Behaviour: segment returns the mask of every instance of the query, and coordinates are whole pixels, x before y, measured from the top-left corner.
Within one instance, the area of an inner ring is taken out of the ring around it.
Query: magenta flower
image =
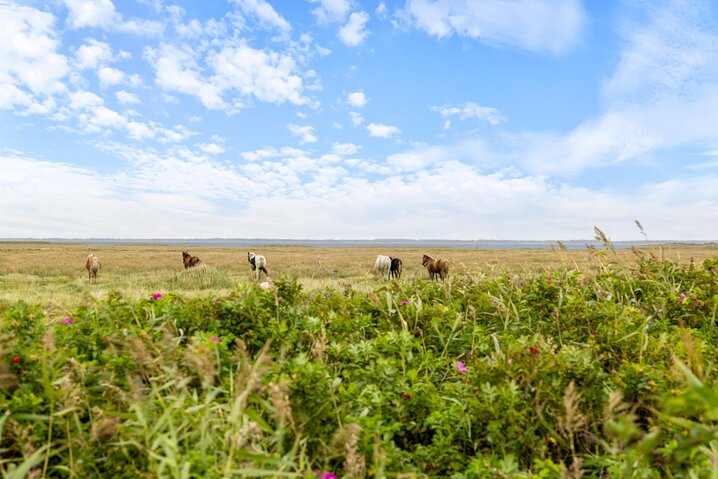
[[[408,301],[404,300],[405,301],[401,301],[400,304],[401,305],[403,306],[408,304]]]
[[[682,304],[683,303],[687,300],[687,295],[685,293],[681,293],[680,295],[680,299],[679,297],[678,302]]]
[[[221,301],[217,300],[216,302],[215,300],[215,305],[221,305]]]
[[[507,361],[508,364],[512,364],[513,362],[513,358],[508,358]]]
[[[337,476],[333,473],[329,471],[323,471],[320,473],[318,469],[313,471],[317,474],[318,479],[337,479]]]
[[[60,321],[64,324],[68,324],[68,325],[73,323],[73,319],[71,317],[67,317]]]
[[[158,300],[158,299],[162,298],[163,295],[160,293],[156,293],[152,295],[152,299],[154,300]]]
[[[468,372],[468,369],[465,364],[461,361],[456,360],[456,366],[459,372],[464,373]]]
[[[546,279],[547,283],[551,283],[552,281],[551,275],[550,277],[549,275]]]
[[[217,337],[212,337],[211,336],[210,341],[215,342],[220,342],[221,340],[221,338]]]

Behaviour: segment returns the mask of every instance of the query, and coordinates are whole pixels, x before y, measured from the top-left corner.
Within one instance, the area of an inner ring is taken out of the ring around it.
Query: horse
[[[88,271],[89,281],[90,283],[97,282],[97,277],[98,273],[101,268],[101,264],[99,259],[93,254],[89,254],[85,266]]]
[[[443,282],[449,271],[448,260],[444,259],[439,259],[437,260],[425,254],[423,256],[422,265],[426,267],[429,273],[431,280],[434,280],[437,275],[441,280]]]
[[[185,270],[186,269],[196,266],[201,263],[201,261],[197,256],[193,256],[188,253],[187,251],[183,251],[182,254],[183,262]]]
[[[261,255],[256,255],[252,252],[248,252],[248,261],[252,270],[255,274],[256,280],[260,279],[259,278],[260,271],[265,273],[266,276],[268,276],[268,272],[266,268],[266,258]]]
[[[382,255],[378,255],[375,261],[375,268],[378,272],[382,278],[385,274],[389,274],[392,258],[388,256]]]
[[[392,277],[396,279],[400,278],[402,271],[402,260],[398,258],[391,258],[391,264],[389,270],[389,277],[392,278]]]

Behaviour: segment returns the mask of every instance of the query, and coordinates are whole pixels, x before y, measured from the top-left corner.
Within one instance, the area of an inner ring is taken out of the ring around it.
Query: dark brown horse
[[[185,270],[186,269],[193,267],[201,263],[200,259],[196,256],[194,256],[190,255],[187,251],[183,251],[182,254],[183,262]]]
[[[394,277],[393,278],[397,279],[401,277],[402,269],[402,260],[398,258],[391,258],[391,262],[389,272],[389,278]]]
[[[426,267],[429,273],[431,280],[434,280],[437,275],[441,280],[443,282],[449,271],[448,260],[444,259],[439,259],[437,260],[427,255],[423,255],[422,265]]]

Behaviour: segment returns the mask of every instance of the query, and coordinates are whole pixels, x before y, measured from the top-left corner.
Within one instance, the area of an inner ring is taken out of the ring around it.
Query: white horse
[[[101,268],[101,264],[99,259],[93,254],[89,254],[85,266],[88,271],[89,279],[90,283],[97,282],[97,277],[98,273]]]
[[[375,261],[375,268],[378,272],[381,277],[388,276],[390,270],[392,259],[391,257],[383,255],[378,255]]]
[[[258,280],[260,271],[264,272],[266,276],[268,276],[268,272],[266,268],[266,258],[261,255],[256,255],[252,252],[248,252],[248,260],[250,264],[251,268],[255,273],[256,280]]]

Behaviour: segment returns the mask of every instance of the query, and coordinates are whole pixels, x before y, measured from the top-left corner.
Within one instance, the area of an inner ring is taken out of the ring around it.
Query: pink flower
[[[457,360],[456,362],[456,366],[459,372],[464,373],[468,372],[468,369],[463,362]]]
[[[513,358],[508,358],[507,361],[508,364],[512,364],[513,362]]]
[[[64,324],[73,324],[73,319],[71,317],[67,317],[60,321]]]
[[[401,301],[400,304],[401,305],[403,306],[408,304],[408,301],[404,300],[405,301]]]
[[[682,304],[683,303],[687,300],[687,295],[685,293],[681,293],[680,295],[680,299],[679,297],[678,302]]]
[[[551,275],[550,277],[549,275],[546,279],[547,283],[551,283],[552,281]]]
[[[215,342],[220,342],[221,340],[221,338],[217,337],[212,337],[211,336],[210,341]]]
[[[216,302],[215,300],[215,305],[221,305],[221,301],[217,300]]]
[[[323,471],[318,475],[318,479],[337,479],[337,476],[333,473],[329,471]]]
[[[156,293],[152,295],[152,299],[154,300],[158,300],[158,299],[162,298],[162,294],[160,293]]]

